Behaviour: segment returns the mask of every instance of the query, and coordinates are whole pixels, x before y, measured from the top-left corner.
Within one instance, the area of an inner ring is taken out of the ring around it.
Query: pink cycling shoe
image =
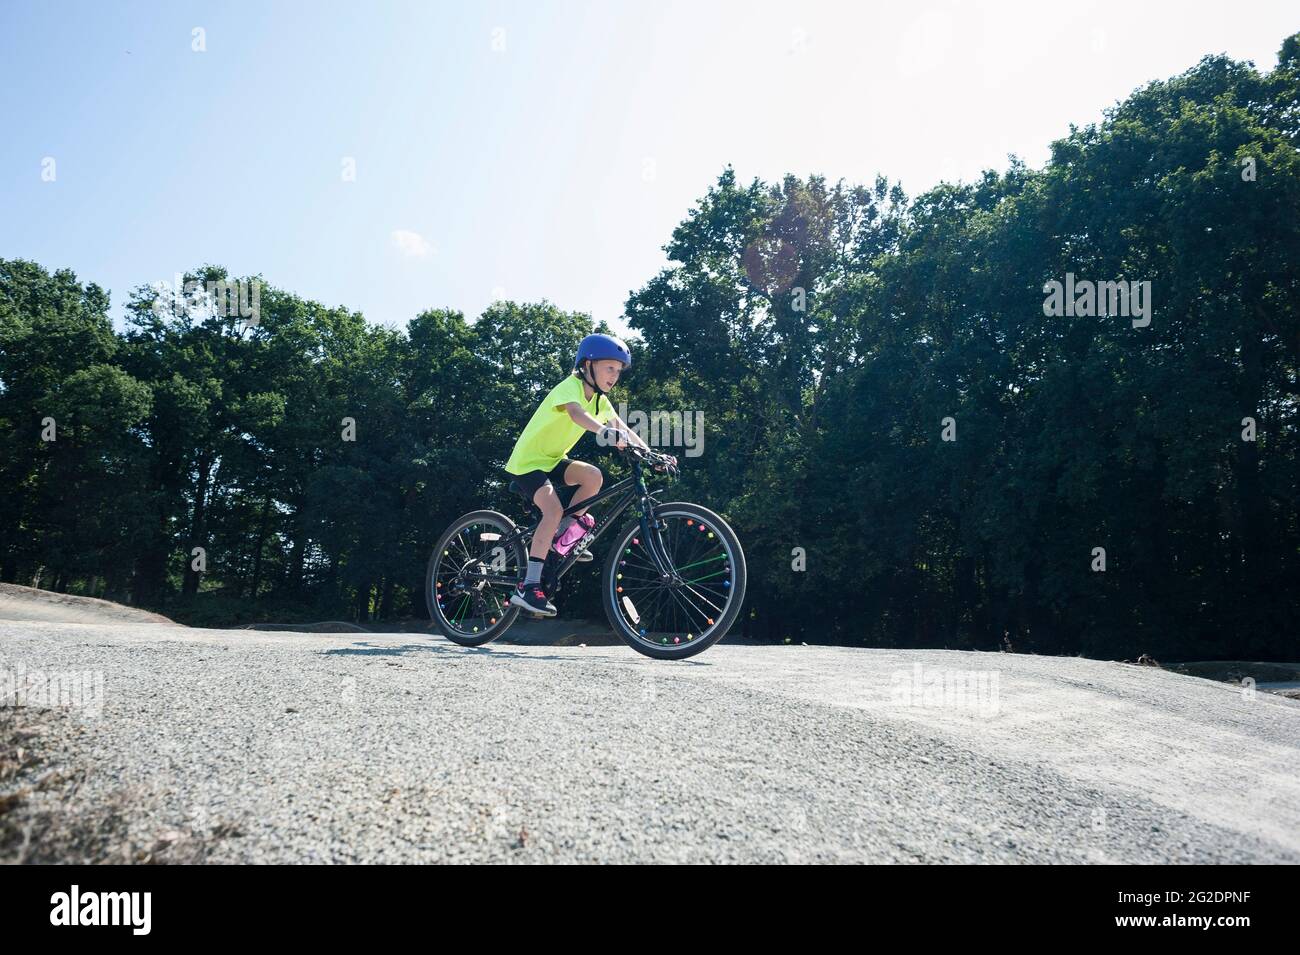
[[[557,537],[552,545],[555,552],[561,556],[566,556],[576,543],[582,539],[594,526],[595,522],[591,515],[585,513],[576,517],[573,524],[562,534]]]

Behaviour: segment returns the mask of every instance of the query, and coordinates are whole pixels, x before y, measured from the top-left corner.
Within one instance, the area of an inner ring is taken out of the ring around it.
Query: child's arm
[[[607,427],[621,432],[627,438],[619,438],[614,445],[619,448],[625,447],[630,441],[634,446],[649,450],[649,446],[634,432],[611,410],[611,420],[607,423],[602,423],[593,418],[578,402],[569,402],[564,406],[571,419],[585,429],[598,434]]]
[[[649,452],[651,447],[641,440],[641,435],[634,431],[611,409],[609,423],[603,425],[588,414],[577,401],[571,401],[563,406],[572,422],[598,434],[608,427],[624,434],[626,439],[620,438],[614,443],[614,447],[626,447],[629,441],[636,447]],[[677,463],[676,457],[668,454],[668,459],[673,464]]]
[[[634,445],[648,451],[652,450],[648,444],[635,432],[627,426],[623,420],[611,409],[611,417],[610,426],[618,428],[625,433]],[[677,458],[673,455],[667,455],[668,461],[673,465],[677,465]],[[622,443],[618,446],[622,447]]]
[[[572,421],[587,430],[598,434],[609,425],[599,422],[593,417],[577,402],[568,402],[564,407]],[[622,447],[625,442],[620,441],[617,446]]]

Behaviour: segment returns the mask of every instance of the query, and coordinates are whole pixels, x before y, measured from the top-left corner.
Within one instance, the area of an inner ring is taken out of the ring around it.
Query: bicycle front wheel
[[[649,520],[657,525],[671,573],[665,578],[653,560],[639,523],[630,524],[619,536],[606,561],[603,587],[605,612],[615,632],[636,651],[658,659],[680,659],[699,653],[723,638],[737,618],[745,592],[747,572],[743,551],[733,530],[719,515],[699,505],[683,502],[657,504]]]

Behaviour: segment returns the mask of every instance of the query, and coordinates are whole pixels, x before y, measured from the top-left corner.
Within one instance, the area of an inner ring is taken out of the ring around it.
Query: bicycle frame
[[[641,530],[656,567],[665,578],[676,577],[676,571],[670,564],[657,526],[652,527],[648,519],[652,506],[658,502],[652,490],[647,487],[641,462],[633,457],[633,475],[587,499],[571,505],[563,511],[563,516],[571,515],[580,509],[587,509],[602,501],[618,495],[623,495],[602,517],[591,530],[593,545],[608,528],[614,524],[628,507],[639,500]],[[498,546],[508,546],[517,541],[521,543],[531,540],[541,520],[540,516],[527,529],[520,529],[498,542]],[[576,547],[554,567],[552,578],[557,582],[577,561]],[[518,578],[500,575],[486,574],[481,577],[488,583],[513,586]]]

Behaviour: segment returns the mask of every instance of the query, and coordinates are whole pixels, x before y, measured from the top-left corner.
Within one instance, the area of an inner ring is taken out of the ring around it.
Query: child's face
[[[593,361],[592,366],[593,377],[603,391],[608,391],[617,383],[623,367],[620,361],[612,359]]]

